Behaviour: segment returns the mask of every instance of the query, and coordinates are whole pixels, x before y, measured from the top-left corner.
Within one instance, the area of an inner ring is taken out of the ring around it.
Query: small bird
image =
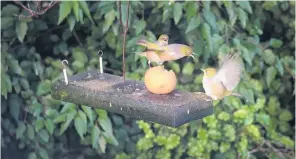
[[[151,66],[151,62],[155,62],[159,65],[163,65],[161,64],[165,61],[162,61],[156,53],[152,51],[148,51],[144,52],[138,53],[138,55],[143,56],[145,56],[148,60],[148,64],[150,68]],[[169,39],[168,35],[164,34],[160,35],[158,39],[155,43],[156,44],[160,46],[163,46],[168,45],[168,41]]]
[[[219,100],[227,96],[234,95],[232,96],[237,96],[241,97],[240,93],[236,93],[232,92],[238,84],[239,83],[242,70],[242,63],[237,53],[231,53],[227,55],[226,55],[222,61],[218,70],[214,68],[210,68],[202,69],[202,70],[204,74],[202,83],[206,94],[207,95],[211,97],[215,100]]]
[[[194,58],[192,48],[186,45],[180,44],[172,44],[161,46],[155,43],[149,42],[145,40],[140,40],[136,43],[139,45],[147,47],[148,51],[144,52],[142,52],[142,54],[146,54],[146,56],[150,61],[149,57],[153,57],[155,61],[167,61],[176,60],[181,58],[185,56],[190,56]],[[156,55],[150,56],[148,55],[151,54],[154,53],[158,55],[158,59]]]

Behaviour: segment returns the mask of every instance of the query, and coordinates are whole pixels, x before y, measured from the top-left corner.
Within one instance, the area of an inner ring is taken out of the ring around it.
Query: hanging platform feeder
[[[166,95],[159,95],[149,92],[142,81],[130,80],[128,79],[124,81],[122,77],[96,71],[89,71],[68,77],[68,84],[66,84],[64,80],[59,80],[53,84],[52,97],[55,99],[69,102],[77,104],[82,104],[120,114],[135,118],[157,123],[173,127],[178,127],[190,121],[200,119],[213,113],[212,100],[203,93],[194,93],[176,90]]]

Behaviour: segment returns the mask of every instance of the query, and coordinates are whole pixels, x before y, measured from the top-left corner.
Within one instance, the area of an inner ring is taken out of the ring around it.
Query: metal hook
[[[67,76],[66,67],[64,63],[65,61],[68,65],[68,61],[67,60],[63,60],[62,62],[63,68],[64,66],[63,71],[64,77],[66,85],[68,85],[68,80]]]
[[[98,53],[98,55],[102,57],[104,53],[102,52],[104,51],[100,50],[96,53]]]
[[[99,65],[100,69],[100,72],[102,75],[103,71],[103,63],[102,58],[103,54],[104,54],[102,50],[99,50],[98,53],[99,57],[100,55],[99,59],[99,63],[100,67]]]
[[[66,62],[68,66],[68,61],[67,60],[63,60],[62,63],[63,67],[66,68],[65,64],[63,63]]]

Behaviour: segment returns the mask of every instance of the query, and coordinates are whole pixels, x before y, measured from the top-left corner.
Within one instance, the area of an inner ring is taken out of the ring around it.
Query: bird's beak
[[[204,69],[200,69],[204,72],[206,71]]]
[[[196,58],[191,54],[190,56],[194,59]]]

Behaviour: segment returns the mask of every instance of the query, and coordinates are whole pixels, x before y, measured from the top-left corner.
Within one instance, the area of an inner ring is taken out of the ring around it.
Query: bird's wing
[[[141,39],[137,41],[137,44],[143,46],[147,47],[148,50],[155,51],[165,51],[165,49],[157,44],[155,43],[150,42],[142,39]]]
[[[227,55],[226,55],[222,62],[221,61],[221,65],[217,73],[214,78],[217,80],[221,81],[221,83],[225,86],[228,91],[232,91],[237,85],[239,83],[242,69],[242,64],[240,59],[237,53],[231,53]]]

